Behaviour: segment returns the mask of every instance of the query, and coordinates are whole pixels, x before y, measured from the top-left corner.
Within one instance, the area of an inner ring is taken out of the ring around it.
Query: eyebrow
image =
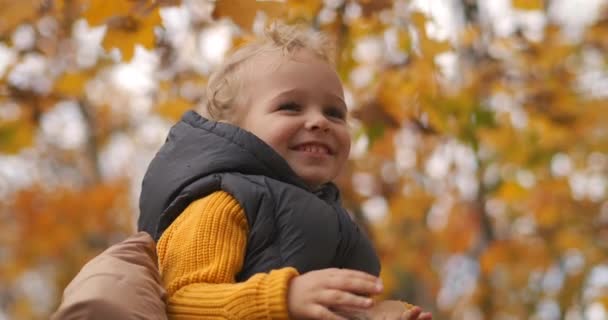
[[[272,98],[273,101],[278,100],[288,95],[303,96],[307,94],[303,91],[303,90],[295,88],[296,89],[291,89],[283,91]],[[347,110],[347,107],[345,101],[340,97],[334,94],[328,93],[326,93],[323,95],[326,100],[330,100],[333,102],[338,102],[338,106]]]

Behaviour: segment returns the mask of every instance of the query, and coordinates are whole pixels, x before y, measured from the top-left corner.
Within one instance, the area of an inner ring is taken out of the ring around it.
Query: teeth
[[[326,147],[318,145],[304,145],[299,148],[299,149],[306,152],[317,153],[329,154],[329,150]]]

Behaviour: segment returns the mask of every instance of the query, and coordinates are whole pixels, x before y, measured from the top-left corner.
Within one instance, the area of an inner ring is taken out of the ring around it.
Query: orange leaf
[[[170,100],[160,104],[156,107],[156,111],[162,116],[172,120],[176,121],[180,119],[184,112],[192,108],[193,108],[193,104],[189,101],[182,98],[176,98],[171,100]]]
[[[427,58],[432,60],[438,54],[447,51],[451,49],[451,44],[447,41],[441,41],[434,39],[430,38],[427,33],[426,26],[428,19],[424,14],[419,12],[412,13],[411,19],[412,23],[415,27],[419,36],[419,47],[423,56]]]
[[[560,250],[565,251],[569,249],[582,249],[586,247],[586,243],[584,235],[585,234],[573,228],[562,228],[558,233],[554,242],[556,246]]]
[[[470,47],[474,45],[479,39],[481,35],[481,31],[477,28],[472,26],[467,26],[460,35],[461,45],[464,47]]]
[[[22,23],[31,21],[37,16],[42,2],[38,0],[23,0],[19,1],[9,0],[0,0],[0,36],[7,32],[10,32],[13,28]]]
[[[508,243],[504,242],[494,242],[487,248],[480,258],[480,265],[482,273],[487,274],[493,270],[498,265],[506,263],[510,259],[510,255]]]
[[[287,0],[287,16],[290,21],[311,21],[318,15],[320,8],[321,10],[322,3],[320,0]]]
[[[54,91],[61,94],[72,96],[80,96],[84,93],[83,90],[86,83],[90,78],[88,74],[77,72],[79,73],[67,73],[58,79],[55,83]]]
[[[608,308],[608,293],[604,292],[606,291],[601,291],[600,297],[596,298],[596,301],[602,304],[605,310],[606,309]]]
[[[398,123],[402,123],[412,112],[417,94],[417,90],[416,83],[412,81],[408,81],[409,77],[402,72],[390,72],[384,74],[381,79],[381,85],[379,86],[378,99],[383,110],[388,114]]]
[[[559,221],[560,217],[560,212],[559,208],[555,205],[551,204],[546,204],[536,210],[535,214],[536,220],[539,226],[548,228],[556,226]]]
[[[393,5],[393,1],[385,0],[361,0],[360,3],[362,8],[363,14],[363,15],[368,17],[377,13],[383,10],[390,9]]]
[[[512,3],[513,7],[518,9],[527,10],[542,10],[544,6],[544,1],[542,0],[513,0]]]
[[[508,202],[513,203],[521,200],[529,193],[525,189],[518,184],[514,182],[504,182],[501,186],[497,194],[499,198]]]
[[[427,213],[432,204],[432,197],[419,188],[416,188],[409,194],[407,196],[399,193],[395,196],[391,197],[389,202],[390,206],[391,218],[396,221],[406,219],[418,222],[424,222]]]
[[[34,138],[35,128],[33,123],[24,119],[20,119],[20,120],[2,123],[0,121],[0,153],[16,153],[23,148],[32,145]]]
[[[129,15],[133,5],[131,1],[111,1],[97,0],[93,0],[88,2],[88,4],[85,9],[83,16],[89,23],[91,25],[98,25],[107,23],[109,19],[118,16],[124,16]]]
[[[137,44],[149,49],[155,45],[154,27],[161,24],[161,20],[157,5],[152,1],[143,0],[135,1],[111,1],[95,0],[91,1],[83,16],[88,20],[91,25],[106,24],[108,28],[103,43],[103,47],[108,51],[114,48],[120,49],[124,60],[128,61],[132,58],[134,51],[134,46]]]
[[[285,15],[287,8],[284,1],[276,0],[257,1],[253,0],[217,0],[213,16],[217,19],[224,17],[229,17],[238,25],[245,30],[249,30],[253,27],[253,22],[258,11],[263,11],[268,16],[269,20],[280,17]]]

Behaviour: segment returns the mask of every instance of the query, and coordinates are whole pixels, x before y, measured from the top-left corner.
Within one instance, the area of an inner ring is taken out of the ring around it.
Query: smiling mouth
[[[304,143],[306,144],[301,144],[294,147],[292,149],[297,151],[304,152],[314,155],[331,155],[332,151],[325,145],[317,143]]]

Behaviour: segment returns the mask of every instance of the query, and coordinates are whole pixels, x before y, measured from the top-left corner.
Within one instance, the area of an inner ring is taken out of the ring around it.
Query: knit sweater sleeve
[[[299,274],[292,268],[284,268],[265,273],[256,274],[245,282],[236,283],[235,276],[242,269],[247,240],[248,226],[244,212],[235,199],[229,194],[223,191],[218,191],[194,202],[177,218],[163,234],[157,245],[161,273],[168,296],[167,311],[170,319],[226,318],[224,319],[284,319],[288,317],[286,299],[289,280]]]

